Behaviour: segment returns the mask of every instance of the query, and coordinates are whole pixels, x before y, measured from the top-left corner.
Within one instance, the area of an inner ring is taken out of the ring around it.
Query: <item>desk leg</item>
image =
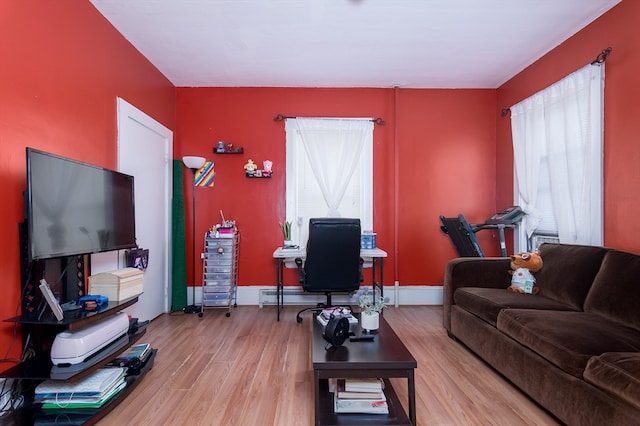
[[[381,297],[382,297],[384,301],[384,291],[383,274],[384,264],[384,260],[383,258],[379,258],[378,260],[379,264],[379,268],[380,278],[379,284],[381,293]],[[376,265],[371,265],[374,266]]]
[[[280,311],[283,304],[283,263],[284,263],[283,259],[277,259],[276,266],[276,287],[277,293],[276,291],[277,317],[277,321],[281,320],[280,319]]]
[[[284,297],[284,287],[283,289],[284,281],[284,260],[279,258],[278,267],[279,278],[278,280],[277,303],[277,320],[280,321],[280,313],[283,307]]]
[[[372,288],[375,290],[376,282],[376,266],[377,260],[376,258],[372,258]],[[374,298],[375,298],[375,291],[374,292]],[[374,303],[375,303],[375,299],[374,299]]]
[[[378,258],[372,258],[372,286],[374,289],[377,285],[380,290],[380,296],[384,301],[384,285],[383,283],[384,261],[382,257]],[[380,278],[379,283],[376,282],[376,264]],[[375,302],[375,291],[374,293],[374,304]]]

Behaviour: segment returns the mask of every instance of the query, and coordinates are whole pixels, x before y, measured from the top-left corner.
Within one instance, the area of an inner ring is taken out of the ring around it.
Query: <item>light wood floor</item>
[[[287,426],[312,425],[314,417],[312,374],[309,355],[310,315],[300,325],[295,322],[296,307],[286,307],[277,323],[274,307],[241,306],[233,310],[230,318],[225,317],[226,310],[206,310],[203,318],[193,315],[163,315],[151,323],[143,339],[159,349],[154,366],[128,398],[98,424],[101,425],[278,425]],[[460,344],[448,338],[442,326],[442,306],[407,306],[385,309],[385,317],[417,360],[416,385],[417,423],[423,425],[557,425],[557,421],[492,370]],[[406,401],[406,379],[392,379],[401,400]]]

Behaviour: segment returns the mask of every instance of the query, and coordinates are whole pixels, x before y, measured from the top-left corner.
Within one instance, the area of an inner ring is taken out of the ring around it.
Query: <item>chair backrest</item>
[[[302,287],[307,291],[316,292],[353,291],[358,289],[360,285],[360,252],[361,230],[360,219],[342,218],[311,218],[309,222],[309,236],[306,249],[306,258],[304,267],[305,277]]]

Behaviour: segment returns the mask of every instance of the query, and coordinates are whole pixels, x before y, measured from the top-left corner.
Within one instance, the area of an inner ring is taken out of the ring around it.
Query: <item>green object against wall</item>
[[[173,160],[173,188],[172,211],[172,290],[171,311],[181,311],[187,304],[187,294],[186,251],[185,222],[185,207],[183,187],[183,164],[181,160]]]

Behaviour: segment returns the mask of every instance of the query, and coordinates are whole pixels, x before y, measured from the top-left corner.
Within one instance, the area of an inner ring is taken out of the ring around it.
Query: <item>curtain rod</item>
[[[287,116],[280,114],[279,114],[274,117],[274,122],[279,122],[284,120],[287,119],[298,118],[296,117],[291,116]],[[385,121],[381,118],[374,118],[376,119],[371,119],[367,120],[379,125],[385,125]],[[319,118],[322,119],[334,119],[332,118]]]
[[[590,64],[591,65],[597,65],[605,62],[612,50],[611,46],[607,48],[603,49]],[[505,117],[511,112],[510,108],[505,108],[501,110],[501,117]]]
[[[611,54],[612,48],[610,47],[606,47],[608,48],[603,49],[597,56],[594,61],[591,62],[591,65],[595,65],[597,64],[604,63],[609,55]]]

